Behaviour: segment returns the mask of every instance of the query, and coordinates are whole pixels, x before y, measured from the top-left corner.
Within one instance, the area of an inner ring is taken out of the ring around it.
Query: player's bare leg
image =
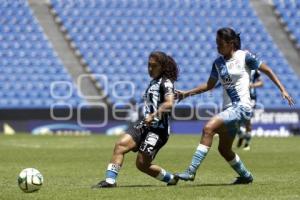
[[[115,145],[112,157],[110,162],[108,165],[106,173],[106,179],[100,182],[92,187],[93,188],[115,187],[116,185],[116,179],[119,171],[123,163],[125,154],[137,147],[136,146],[136,144],[132,137],[128,134],[125,134],[121,136],[121,137],[115,144]]]
[[[224,123],[222,119],[217,116],[214,117],[208,121],[203,130],[203,131],[200,142],[192,158],[191,164],[189,166],[183,173],[179,173],[175,175],[182,180],[189,181],[193,181],[195,177],[196,172],[198,168],[206,156],[211,146],[213,141],[213,137],[217,129],[218,129],[224,125]]]
[[[124,134],[115,144],[114,151],[113,149],[113,154],[110,162],[117,165],[122,166],[124,158],[124,155],[135,148],[136,146],[136,144],[131,135],[127,134]]]
[[[173,175],[173,174],[166,171],[166,170],[159,166],[154,164],[152,164],[152,157],[144,153],[140,152],[139,152],[136,159],[136,167],[141,171],[161,181],[165,182],[169,185],[176,185],[178,181],[178,178]]]

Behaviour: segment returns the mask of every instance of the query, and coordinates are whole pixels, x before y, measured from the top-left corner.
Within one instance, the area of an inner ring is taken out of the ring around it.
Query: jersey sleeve
[[[260,76],[261,76],[260,71],[256,70],[255,69],[255,74],[254,75],[256,80],[259,80]]]
[[[258,69],[262,63],[262,61],[255,56],[255,55],[247,51],[246,52],[245,61],[246,65],[250,68],[248,69],[254,70]]]
[[[168,79],[166,80],[162,83],[162,89],[164,96],[170,95],[174,95],[174,84]]]
[[[218,73],[216,69],[215,62],[214,62],[212,66],[212,71],[211,69],[210,77],[208,78],[212,78],[218,80]]]

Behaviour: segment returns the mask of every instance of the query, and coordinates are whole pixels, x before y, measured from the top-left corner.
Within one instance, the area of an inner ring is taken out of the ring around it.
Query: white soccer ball
[[[36,169],[32,168],[27,168],[23,170],[22,170],[19,175],[18,178],[18,184],[21,190],[27,193],[38,191],[41,187],[43,183],[43,177],[41,173]]]

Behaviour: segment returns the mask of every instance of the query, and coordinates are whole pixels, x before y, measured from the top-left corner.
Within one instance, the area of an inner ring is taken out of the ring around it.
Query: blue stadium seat
[[[110,83],[123,80],[131,80],[137,85],[135,95],[140,100],[140,95],[147,86],[149,80],[147,72],[147,60],[150,52],[154,50],[162,50],[172,55],[178,63],[181,69],[180,79],[176,84],[179,89],[189,89],[196,86],[201,82],[206,81],[211,70],[211,65],[217,54],[215,40],[215,33],[218,28],[226,26],[233,27],[242,34],[243,47],[256,53],[274,69],[289,88],[294,88],[291,92],[296,95],[295,90],[300,91],[300,86],[296,84],[299,80],[298,76],[291,77],[294,73],[280,51],[272,41],[270,36],[266,31],[251,6],[248,0],[230,1],[209,1],[195,0],[189,1],[171,0],[89,0],[70,4],[59,0],[51,0],[52,5],[72,39],[88,64],[92,73],[99,73],[107,75]],[[267,97],[266,107],[273,107],[270,101],[274,101],[270,91],[275,91],[275,86],[266,80],[265,88],[259,89],[262,98]],[[206,100],[221,104],[221,91],[217,91],[212,98]],[[114,97],[111,90],[108,94],[110,99],[114,104],[125,100]],[[204,100],[199,96],[186,101],[195,104]],[[284,103],[276,101],[274,106],[289,107]],[[123,94],[125,89],[117,89],[118,93]]]
[[[280,16],[280,17],[287,27],[288,30],[291,35],[292,36],[293,36],[296,41],[298,47],[300,48],[300,32],[299,28],[300,22],[299,24],[300,18],[300,11],[299,13],[300,2],[296,0],[297,1],[291,0],[283,1],[277,0],[273,0],[274,7],[277,12]]]
[[[0,70],[1,76],[0,80],[1,84],[0,103],[0,108],[48,108],[58,100],[54,98],[50,95],[50,86],[53,81],[64,81],[73,82],[67,73],[51,46],[34,16],[29,6],[27,1],[3,1],[0,5],[1,18],[0,39]],[[77,94],[75,87],[73,87],[73,94],[69,101],[74,107],[84,101]],[[65,94],[66,90],[60,92]]]

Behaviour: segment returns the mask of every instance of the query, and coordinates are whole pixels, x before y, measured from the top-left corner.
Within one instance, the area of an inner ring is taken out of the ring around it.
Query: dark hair
[[[217,36],[218,36],[223,40],[227,42],[233,42],[235,50],[237,50],[241,49],[241,44],[240,33],[237,33],[232,29],[228,27],[226,27],[219,29],[217,32]]]
[[[160,64],[162,68],[162,72],[161,76],[165,78],[169,79],[173,82],[177,81],[178,79],[179,73],[179,69],[177,64],[173,58],[165,53],[160,51],[154,51],[153,53],[152,51],[149,57],[149,58],[153,58]]]

